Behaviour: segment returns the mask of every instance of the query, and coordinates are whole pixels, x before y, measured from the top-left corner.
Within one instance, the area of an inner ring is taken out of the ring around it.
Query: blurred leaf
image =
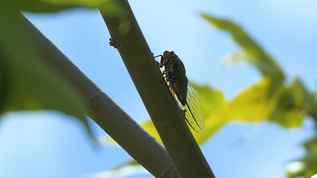
[[[301,126],[306,116],[300,112],[302,111],[295,108],[290,108],[288,109],[279,107],[275,109],[269,118],[270,123],[271,122],[274,122],[284,127],[285,128],[297,128]]]
[[[4,56],[4,52],[2,51],[1,42],[0,45],[0,112],[2,107],[3,108],[7,99],[7,98],[9,91],[9,79],[8,77],[9,73],[6,62],[5,63]]]
[[[204,112],[204,116],[207,117],[219,110],[222,106],[226,104],[226,102],[227,102],[223,92],[220,90],[216,90],[212,88],[208,85],[198,85],[191,82],[191,85],[199,95],[201,100]]]
[[[266,119],[270,114],[273,110],[277,104],[281,92],[280,87],[276,86],[277,90],[272,96],[270,96],[269,89],[271,82],[271,78],[265,77],[250,87],[244,90],[237,96],[224,108],[220,114],[222,119],[227,120],[231,120],[243,122],[260,122]]]
[[[261,72],[264,77],[271,77],[271,83],[269,89],[269,95],[273,95],[278,86],[281,84],[284,79],[284,75],[281,69],[277,63],[272,59],[270,55],[261,48],[244,30],[235,23],[229,20],[217,18],[206,14],[201,13],[201,16],[208,22],[214,26],[222,30],[229,32],[236,43],[242,47],[243,51],[241,52],[236,52],[224,63],[233,62],[237,62],[244,61],[248,62],[256,67]]]
[[[301,126],[304,116],[309,115],[313,118],[316,124],[317,118],[317,109],[316,92],[309,92],[303,84],[299,78],[295,78],[292,83],[291,88],[287,89],[282,98],[281,101],[277,110],[279,109],[288,114],[291,112],[292,116],[287,118],[286,128],[291,123],[295,123],[295,128],[296,126]],[[306,153],[305,157],[299,160],[293,162],[289,164],[287,174],[286,172],[286,177],[291,178],[303,176],[308,177],[313,176],[317,171],[317,136],[315,133],[314,138],[304,144],[305,150],[306,148]],[[273,120],[275,121],[279,121],[278,123],[285,126],[285,122],[286,118],[284,120],[280,119],[281,120]],[[292,128],[294,125],[291,125]]]
[[[306,106],[304,98],[302,85],[299,80],[300,79],[295,79],[290,87],[284,87],[283,90],[281,97],[277,106],[269,118],[269,121],[274,122],[275,122],[286,128],[296,128],[301,126],[307,114],[307,109],[304,108],[308,106]]]
[[[107,14],[114,14],[118,15],[118,13],[122,13],[121,9],[116,4],[116,0],[2,0],[0,3],[0,10],[5,11],[18,11],[39,12],[55,12],[69,9],[74,8],[82,7],[89,8],[98,8],[103,9],[101,10],[109,13]]]
[[[228,31],[231,35],[234,41],[242,47],[245,53],[244,55],[248,57],[238,58],[239,60],[233,58],[231,61],[234,62],[243,60],[247,62],[249,62],[254,65],[260,70],[263,75],[268,75],[280,78],[284,78],[283,72],[276,62],[248,35],[244,30],[235,23],[229,20],[217,18],[206,14],[201,14],[202,17],[211,24],[220,29],[226,31]]]
[[[57,110],[76,117],[89,129],[86,117],[83,112],[85,102],[80,96],[78,91],[70,85],[70,82],[66,80],[52,70],[48,65],[44,64],[39,51],[35,43],[27,32],[23,23],[22,22],[23,16],[18,13],[2,13],[0,10],[0,38],[1,64],[5,65],[6,72],[0,72],[1,88],[5,85],[6,90],[0,90],[1,101],[4,101],[0,109],[0,114],[9,111],[32,110],[43,110],[48,109],[53,110]]]
[[[315,90],[313,94],[314,98],[317,98],[317,90]]]
[[[200,15],[211,24],[220,29],[229,32],[236,43],[242,47],[243,51],[237,52],[233,52],[229,58],[224,63],[245,61],[250,63],[257,67],[264,77],[270,82],[260,88],[263,93],[264,91],[267,98],[267,102],[264,102],[263,98],[258,93],[259,99],[255,94],[248,95],[253,91],[247,90],[244,91],[230,103],[232,106],[230,110],[234,109],[242,111],[240,113],[230,112],[231,117],[244,118],[241,122],[248,118],[254,118],[263,119],[269,115],[269,120],[277,123],[287,128],[300,127],[306,114],[305,111],[307,111],[317,119],[317,104],[313,95],[308,92],[299,80],[295,80],[291,88],[284,88],[280,100],[277,91],[281,89],[281,85],[284,79],[284,75],[281,69],[271,56],[260,47],[243,29],[233,22],[225,19],[221,19],[205,14]],[[248,110],[240,110],[241,107],[250,107],[255,112],[244,112]],[[252,107],[252,102],[249,101],[253,100],[255,101],[258,99],[263,101],[256,104]],[[257,86],[254,86],[253,89],[258,90]],[[260,110],[265,113],[256,113]],[[251,105],[247,106],[245,102],[247,102]],[[279,104],[275,104],[277,100]],[[264,106],[267,108],[265,112]],[[300,94],[301,99],[298,99]],[[296,94],[297,98],[294,98]]]
[[[288,166],[287,177],[290,178],[298,177],[303,176],[313,176],[317,171],[317,139],[315,135],[315,138],[312,139],[305,143],[304,146],[306,150],[306,154],[304,158],[293,162]]]
[[[220,118],[219,119],[217,114],[227,103],[227,101],[224,94],[221,90],[216,90],[207,85],[202,85],[200,86],[193,83],[191,83],[191,84],[195,90],[196,90],[200,97],[202,104],[204,112],[205,122],[205,131],[201,133],[196,132],[192,130],[192,134],[193,134],[198,144],[201,145],[204,143],[214,135],[226,122]]]
[[[302,100],[303,100],[303,102],[302,106],[308,113],[310,115],[315,119],[316,122],[317,118],[317,103],[316,99],[313,94],[314,93],[310,93],[303,84],[300,79],[298,79],[298,78],[294,80],[293,85],[293,86],[296,91],[296,96]]]
[[[261,121],[269,116],[269,120],[277,123],[286,128],[293,128],[300,127],[307,114],[312,116],[317,121],[317,110],[316,93],[311,93],[307,90],[299,79],[295,79],[290,87],[286,87],[281,85],[284,78],[282,71],[272,58],[263,50],[237,25],[227,20],[218,19],[204,14],[202,14],[203,18],[218,28],[230,32],[234,41],[238,43],[243,48],[243,52],[234,52],[224,63],[246,61],[256,66],[265,78],[271,80],[271,81],[263,83],[261,82],[242,92],[230,103],[222,119],[229,119],[235,117],[240,121],[247,122],[252,121],[252,117],[256,121]],[[314,152],[308,151],[305,158],[294,163],[296,167],[296,171],[289,171],[287,177],[306,176],[316,174],[317,160],[316,149]]]

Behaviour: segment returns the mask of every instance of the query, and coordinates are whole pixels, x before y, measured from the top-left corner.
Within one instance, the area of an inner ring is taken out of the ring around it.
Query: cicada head
[[[176,55],[173,51],[169,50],[164,50],[163,52],[163,56],[162,54],[161,59],[159,65],[161,67],[166,65],[170,61],[173,56],[174,58],[174,55]]]

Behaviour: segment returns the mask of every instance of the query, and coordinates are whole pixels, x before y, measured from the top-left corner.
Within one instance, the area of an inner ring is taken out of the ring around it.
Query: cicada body
[[[202,106],[198,95],[196,91],[192,88],[187,79],[186,74],[185,68],[182,62],[178,56],[172,51],[165,50],[162,55],[160,60],[159,67],[164,67],[163,74],[173,96],[175,100],[178,104],[181,109],[185,111],[185,117],[187,122],[195,131],[199,132],[204,131],[204,122]]]

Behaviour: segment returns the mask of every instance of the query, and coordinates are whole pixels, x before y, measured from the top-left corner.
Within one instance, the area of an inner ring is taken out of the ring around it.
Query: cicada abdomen
[[[175,100],[178,104],[180,108],[184,110],[187,123],[196,131],[199,132],[204,131],[204,120],[202,107],[199,96],[195,90],[191,86],[188,82],[186,75],[185,67],[179,57],[172,51],[165,50],[162,55],[160,60],[159,67],[164,67],[163,74],[173,96]]]

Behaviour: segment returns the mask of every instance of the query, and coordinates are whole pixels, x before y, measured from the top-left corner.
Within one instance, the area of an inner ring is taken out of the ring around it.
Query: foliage
[[[6,91],[3,95],[4,99],[0,99],[4,102],[1,108],[1,112],[25,110],[32,110],[55,109],[75,116],[85,123],[87,122],[84,114],[80,112],[84,107],[78,103],[83,103],[80,98],[77,92],[50,68],[45,65],[40,59],[39,51],[35,43],[33,42],[24,29],[21,23],[23,17],[17,13],[13,13],[9,14],[1,14],[0,19],[1,26],[0,30],[1,36],[1,49],[3,52],[0,60],[3,62],[2,68],[5,69],[1,77],[3,81],[1,85],[2,91]]]
[[[75,88],[52,68],[43,62],[40,50],[23,22],[25,19],[19,11],[40,12],[54,12],[77,7],[89,7],[94,8],[99,7],[109,14],[115,15],[120,12],[114,2],[107,0],[86,0],[76,1],[70,0],[66,1],[54,0],[32,0],[26,1],[12,0],[0,1],[0,113],[11,111],[32,110],[57,110],[73,116],[86,125],[89,131],[86,117],[83,112],[85,103],[76,88]]]
[[[234,41],[242,47],[243,51],[241,52],[234,52],[232,56],[228,61],[232,62],[245,61],[256,66],[263,76],[261,80],[249,88],[243,91],[235,98],[230,102],[232,107],[227,111],[231,116],[226,119],[232,119],[235,117],[238,121],[243,122],[263,121],[265,119],[278,124],[286,128],[293,128],[300,127],[305,117],[310,116],[316,121],[317,117],[316,99],[313,92],[308,91],[299,78],[293,79],[290,85],[285,85],[284,78],[285,78],[281,69],[272,57],[271,57],[253,40],[236,24],[228,20],[215,18],[215,17],[205,14],[200,15],[211,24],[222,30],[227,31],[231,34]],[[305,158],[300,160],[304,166],[297,172],[292,171],[287,174],[290,177],[311,175],[316,172],[316,167],[317,163],[315,146],[316,144],[316,137],[304,145],[307,152]]]
[[[290,164],[290,167],[294,167],[294,169],[289,169],[288,173],[287,171],[287,176],[288,178],[304,176],[304,175],[308,176],[312,176],[316,173],[317,161],[317,139],[316,137],[312,139],[303,144],[305,149],[306,149],[306,153],[305,157]]]
[[[4,0],[0,2],[0,7],[1,11],[14,12],[21,11],[25,11],[39,13],[56,12],[73,8],[77,8],[81,7],[88,8],[97,8],[101,9],[109,14],[116,15],[120,15],[118,14],[123,13],[113,0]]]

